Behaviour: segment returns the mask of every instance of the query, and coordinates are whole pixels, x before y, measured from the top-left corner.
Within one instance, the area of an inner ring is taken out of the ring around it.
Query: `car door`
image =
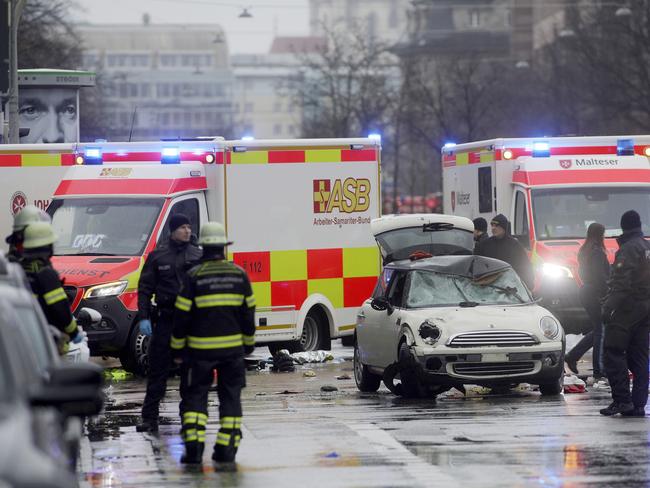
[[[386,312],[373,309],[371,303],[373,299],[378,298],[386,297],[395,269],[387,266],[382,272],[377,282],[376,286],[370,299],[366,300],[360,309],[357,316],[358,322],[356,329],[357,338],[357,342],[362,362],[368,365],[379,366],[379,355],[378,350],[382,345],[379,339],[379,334],[378,329],[383,322]]]
[[[405,294],[408,272],[405,270],[396,270],[388,289],[387,296],[390,307],[389,309],[382,311],[383,316],[379,317],[376,338],[379,344],[377,348],[379,365],[384,368],[397,360],[398,342],[403,310],[403,305]]]

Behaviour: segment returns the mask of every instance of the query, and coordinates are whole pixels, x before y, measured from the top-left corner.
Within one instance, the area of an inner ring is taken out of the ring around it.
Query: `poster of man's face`
[[[20,143],[53,143],[76,142],[78,131],[78,113],[76,88],[27,87],[20,87],[19,96],[19,117],[21,129],[29,129],[29,133],[25,136],[20,138]]]

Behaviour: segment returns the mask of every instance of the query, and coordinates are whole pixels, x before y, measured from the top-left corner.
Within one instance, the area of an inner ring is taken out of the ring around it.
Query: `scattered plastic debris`
[[[347,374],[343,374],[335,377],[337,378],[335,379],[340,380],[350,380],[351,378],[351,376]]]
[[[330,385],[324,385],[319,389],[323,392],[333,392],[338,391],[338,388],[336,386]]]
[[[564,375],[564,393],[582,393],[586,392],[586,383],[575,375]]]
[[[527,383],[520,383],[514,388],[513,389],[514,391],[521,392],[525,392],[532,391],[532,387],[531,384]]]
[[[316,375],[316,373],[315,372],[311,370],[306,370],[308,371],[304,371],[303,374],[304,377],[315,377]]]
[[[294,360],[286,349],[284,349],[279,351],[273,356],[272,361],[271,371],[278,372],[291,372],[295,371]]]
[[[323,456],[326,458],[339,458],[340,456],[339,454],[334,451],[333,451]]]
[[[121,368],[106,368],[103,373],[106,379],[115,380],[122,380],[133,377],[133,373],[128,372]]]
[[[312,351],[300,352],[291,354],[291,356],[298,364],[311,363],[321,363],[333,360],[334,356],[328,351],[321,350]]]
[[[277,392],[275,393],[278,394],[282,394],[286,395],[295,394],[300,394],[305,392],[303,391],[284,390],[283,391]]]

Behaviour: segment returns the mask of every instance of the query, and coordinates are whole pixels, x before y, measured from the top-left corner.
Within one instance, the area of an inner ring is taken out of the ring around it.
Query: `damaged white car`
[[[385,266],[372,296],[359,310],[355,333],[354,370],[357,386],[362,391],[377,391],[382,380],[392,392],[408,397],[433,396],[452,387],[462,388],[467,383],[495,388],[506,388],[525,382],[539,385],[542,395],[555,395],[562,392],[564,333],[562,327],[553,315],[535,302],[529,291],[511,267],[503,261],[468,254],[471,242],[464,247],[450,232],[462,232],[467,223],[419,223],[419,230],[412,226],[405,255],[399,250],[400,240],[387,235],[398,230],[396,225],[388,226],[375,222],[373,230],[384,255]],[[421,245],[414,241],[418,231],[423,234]],[[456,256],[435,255],[451,253]],[[391,262],[391,255],[399,260]]]

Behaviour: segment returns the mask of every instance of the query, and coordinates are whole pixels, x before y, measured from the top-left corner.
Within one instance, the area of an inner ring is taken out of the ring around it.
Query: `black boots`
[[[153,419],[142,419],[141,423],[136,425],[136,431],[139,432],[158,433],[158,421]]]
[[[621,403],[614,401],[609,406],[605,408],[600,410],[600,414],[606,416],[612,416],[618,414],[625,416],[631,416],[635,410],[635,406],[631,403]]]
[[[201,464],[204,448],[204,443],[202,443],[191,441],[193,442],[185,442],[185,452],[181,458],[181,463],[186,464]]]

